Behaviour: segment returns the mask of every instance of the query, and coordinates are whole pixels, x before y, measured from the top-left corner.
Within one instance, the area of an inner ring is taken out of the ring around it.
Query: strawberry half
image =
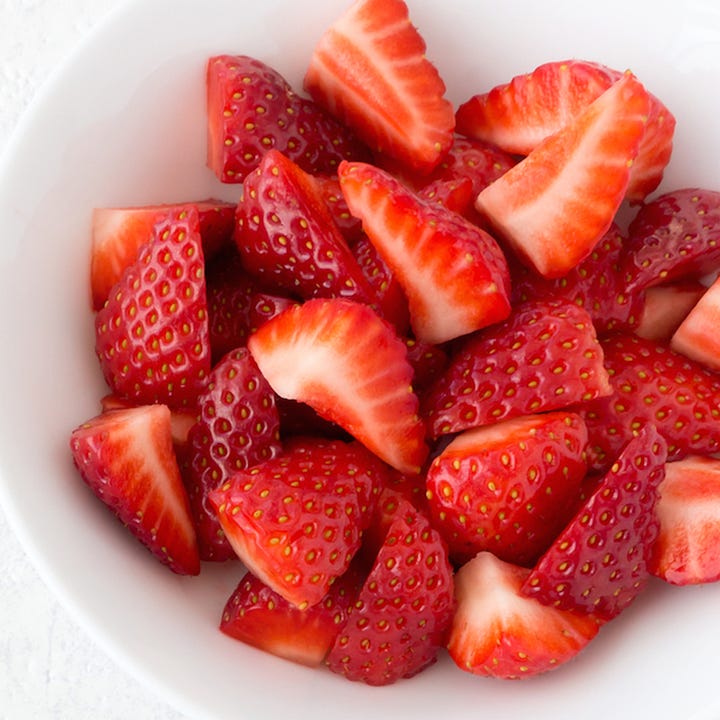
[[[412,330],[419,341],[438,344],[504,319],[509,313],[509,273],[504,256],[493,238],[475,225],[439,205],[425,202],[389,174],[371,165],[360,163],[342,163],[339,170],[341,186],[351,212],[362,219],[364,230],[403,288],[408,299]]]
[[[445,85],[435,67],[427,58],[425,42],[410,20],[407,6],[403,0],[355,0],[348,10],[328,28],[314,49],[304,80],[304,87],[318,103],[358,134],[373,151],[380,151],[416,170],[428,171],[436,166],[452,143],[455,120],[452,106],[445,96]]]
[[[308,404],[323,417],[337,423],[389,464],[402,472],[419,473],[428,451],[424,440],[425,428],[418,416],[419,402],[412,389],[413,370],[407,359],[407,349],[390,326],[369,307],[343,299],[316,299],[291,308],[264,325],[249,339],[248,346],[264,376],[279,396]]]
[[[104,306],[95,316],[96,351],[106,381],[113,392],[138,403],[165,403],[174,408],[192,404],[200,391],[205,387],[210,369],[210,352],[203,253],[201,244],[198,213],[191,207],[172,211],[161,221],[154,225],[153,240],[142,247],[136,261],[126,269]]]
[[[668,285],[661,285],[650,287],[644,291],[643,308],[636,325],[634,332],[640,337],[658,342],[669,343],[675,332],[708,289],[698,281],[689,280]]]
[[[368,157],[367,149],[352,133],[313,102],[296,94],[284,78],[275,70],[260,60],[240,55],[220,55],[209,58],[207,69],[208,165],[223,183],[239,183],[257,166],[266,152],[272,149],[282,152],[310,173],[334,173],[341,159],[363,159]]]
[[[659,525],[655,512],[659,486],[665,476],[666,444],[653,425],[646,425],[631,439],[597,487],[540,560],[522,585],[522,592],[546,605],[564,609],[596,614],[607,619],[613,618],[630,605],[647,583],[649,576],[648,564],[653,545],[658,535]]]
[[[518,305],[506,321],[467,338],[451,356],[448,366],[423,395],[422,411],[432,438],[511,418],[560,408],[608,395],[611,391],[603,361],[603,353],[590,318],[584,309],[566,301],[551,300],[547,301],[538,300]]]
[[[73,460],[82,478],[95,494],[146,547],[163,563],[178,574],[197,575],[200,571],[197,543],[186,492],[183,486],[173,447],[170,410],[164,404],[106,411],[73,430],[70,441]]]
[[[676,351],[694,360],[715,371],[720,371],[720,339],[717,332],[720,325],[720,279],[716,279],[697,302],[683,320],[672,336],[670,346]]]
[[[535,147],[528,156],[480,193],[476,201],[477,210],[512,248],[521,260],[545,277],[561,277],[587,257],[610,227],[627,189],[630,167],[636,156],[645,128],[649,107],[648,93],[632,75],[625,74],[570,123]]]
[[[575,413],[559,412],[528,416],[462,432],[434,459],[427,472],[427,496],[434,524],[448,543],[451,556],[461,562],[467,561],[481,551],[488,550],[501,559],[520,565],[531,565],[548,547],[571,516],[586,469],[584,457],[587,433],[582,419]]]
[[[354,604],[349,610],[346,623],[341,627],[327,658],[329,669],[351,680],[364,682],[370,685],[386,685],[417,674],[435,661],[439,650],[444,644],[454,608],[452,570],[444,544],[425,518],[406,501],[401,501],[401,507],[391,525],[373,566]]]
[[[523,595],[520,590],[530,571],[498,559],[489,552],[481,552],[457,572],[455,578],[457,606],[450,633],[448,651],[456,665],[463,670],[477,675],[511,679],[530,677],[556,668],[574,658],[597,635],[601,622],[592,615],[582,615],[543,605],[536,600]]]
[[[650,573],[674,585],[683,585],[713,582],[720,580],[720,459],[707,457],[691,456],[676,462],[666,463],[665,477],[659,487],[659,497],[656,508],[657,515],[660,525],[659,536],[654,545],[650,563]]]

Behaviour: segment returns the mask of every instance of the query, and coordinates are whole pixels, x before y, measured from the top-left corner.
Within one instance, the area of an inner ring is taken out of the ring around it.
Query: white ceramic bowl
[[[327,719],[381,717],[424,719],[437,718],[642,718],[666,719],[718,717],[717,644],[720,637],[720,585],[678,590],[656,583],[621,617],[609,625],[576,661],[543,677],[516,683],[479,679],[456,670],[447,657],[416,679],[374,689],[270,657],[223,636],[216,628],[220,612],[239,575],[238,567],[206,567],[199,578],[177,578],[165,570],[117,524],[80,482],[71,465],[67,444],[70,429],[95,413],[104,387],[93,353],[93,334],[87,287],[90,211],[95,206],[161,202],[214,195],[234,200],[237,188],[220,186],[205,167],[204,69],[207,56],[224,52],[250,54],[269,62],[299,86],[311,49],[325,27],[346,7],[345,1],[135,0],[113,15],[56,74],[29,111],[0,168],[0,328],[0,494],[6,514],[45,579],[91,633],[118,661],[191,717]],[[548,60],[581,57],[632,70],[678,117],[675,151],[663,188],[697,185],[720,188],[720,131],[720,10],[709,1],[611,0],[591,4],[574,0],[443,0],[410,0],[411,17],[422,33],[455,103]]]

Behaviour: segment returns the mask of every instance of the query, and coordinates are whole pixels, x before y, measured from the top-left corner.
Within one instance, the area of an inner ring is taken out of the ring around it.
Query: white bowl
[[[120,527],[82,485],[71,464],[67,441],[72,428],[97,412],[104,386],[95,359],[87,283],[91,208],[96,206],[153,203],[210,196],[235,199],[238,188],[220,185],[205,166],[204,73],[206,57],[223,52],[255,55],[270,63],[299,87],[312,47],[323,30],[347,5],[336,0],[242,2],[238,0],[135,0],[113,15],[60,70],[31,108],[0,166],[0,326],[2,330],[0,389],[0,498],[10,521],[39,570],[63,602],[114,657],[180,710],[193,717],[230,718],[291,717],[297,720],[378,717],[411,718],[583,718],[589,720],[638,717],[664,719],[718,717],[717,640],[720,636],[720,585],[677,590],[655,581],[627,612],[608,626],[577,660],[545,676],[521,682],[483,680],[458,671],[446,657],[418,678],[381,689],[350,683],[323,670],[309,670],[272,657],[228,639],[216,629],[220,612],[240,573],[238,566],[206,567],[199,578],[174,578]],[[515,0],[501,4],[490,0],[410,0],[410,11],[455,103],[548,60],[580,57],[631,70],[672,109],[678,120],[675,153],[662,188],[698,185],[720,189],[720,133],[715,125],[720,109],[720,9],[706,2],[604,0],[593,4],[568,0]]]

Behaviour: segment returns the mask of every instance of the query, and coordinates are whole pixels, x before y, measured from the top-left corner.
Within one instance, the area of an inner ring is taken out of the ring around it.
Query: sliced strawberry
[[[170,410],[160,404],[107,411],[86,422],[72,432],[70,443],[74,462],[81,476],[99,499],[106,504],[127,528],[163,563],[179,574],[197,575],[200,570],[197,543],[186,492],[183,486],[173,448]]]
[[[644,291],[643,308],[634,331],[639,337],[660,342],[669,342],[677,329],[706,291],[707,287],[698,281],[686,281],[673,284],[653,286]]]
[[[279,455],[282,449],[279,437],[279,417],[274,393],[259,371],[247,348],[240,348],[225,355],[210,372],[208,388],[197,398],[199,418],[189,432],[190,462],[185,478],[196,528],[201,559],[219,561],[235,558],[235,552],[225,537],[216,514],[208,500],[209,492],[224,483],[237,471],[249,468]]]
[[[135,261],[142,246],[153,238],[153,228],[156,223],[189,206],[196,207],[199,217],[199,227],[205,258],[211,257],[224,246],[231,243],[234,224],[235,205],[217,200],[160,205],[116,208],[97,208],[92,212],[91,287],[93,309],[98,310],[103,306],[115,284],[119,281],[125,269]]]
[[[439,179],[423,186],[416,192],[420,198],[431,204],[437,204],[446,209],[465,217],[474,214],[474,200],[477,195],[473,193],[472,182],[468,177],[459,179]]]
[[[323,417],[337,423],[389,464],[402,472],[419,473],[428,451],[424,441],[425,428],[417,413],[419,402],[411,387],[413,371],[408,361],[406,348],[391,327],[366,306],[341,299],[316,299],[291,308],[264,325],[249,339],[248,346],[262,372],[279,396],[307,403]]]
[[[343,163],[339,170],[342,189],[351,211],[363,219],[363,228],[405,291],[409,303],[411,323],[415,337],[422,342],[437,344],[505,319],[509,312],[509,279],[507,263],[495,240],[486,233],[460,216],[439,206],[422,201],[418,196],[387,173],[373,166],[361,163]]]
[[[720,326],[720,278],[717,278],[693,307],[672,336],[670,346],[676,351],[698,362],[715,371],[720,371],[720,338],[717,333]]]
[[[621,270],[628,288],[635,292],[656,285],[669,283],[676,280],[695,279],[717,272],[720,268],[720,192],[693,188],[687,188],[664,194],[641,207],[629,227],[625,258]]]
[[[648,565],[653,545],[658,535],[659,524],[655,514],[659,486],[665,475],[666,444],[653,425],[645,425],[628,443],[593,493],[539,561],[522,586],[522,592],[546,605],[581,612],[592,612],[609,620],[628,607],[646,585],[649,577]]]
[[[593,102],[572,122],[536,146],[528,156],[480,193],[476,201],[478,211],[513,249],[520,259],[546,277],[561,277],[587,257],[608,230],[625,195],[631,166],[643,135],[649,108],[648,93],[632,75],[626,74]]]
[[[556,300],[537,300],[522,304],[515,308],[507,321],[468,337],[452,355],[446,369],[423,395],[422,410],[432,438],[518,416],[551,410],[608,395],[611,391],[603,361],[603,353],[588,313],[573,303]]]
[[[435,382],[442,374],[448,363],[448,353],[440,346],[420,342],[412,338],[404,338],[408,354],[408,360],[413,368],[413,386],[416,392],[420,393]]]
[[[665,467],[665,477],[659,488],[660,495],[656,508],[660,526],[659,536],[654,545],[650,565],[650,573],[672,584],[683,585],[720,581],[720,459],[707,457],[691,456],[676,462],[667,463]]]
[[[574,658],[596,635],[602,623],[592,615],[582,615],[543,605],[536,600],[522,595],[520,589],[530,571],[499,560],[488,552],[482,552],[458,571],[455,577],[457,608],[453,621],[447,650],[457,666],[463,670],[478,675],[512,679],[528,677],[552,670]]]
[[[207,71],[208,165],[223,183],[239,183],[255,168],[268,150],[275,149],[285,154],[309,173],[333,173],[341,159],[363,159],[368,157],[367,149],[349,130],[326,113],[313,102],[296,94],[284,78],[276,71],[260,60],[244,56],[219,55],[208,59]]]
[[[625,445],[639,428],[648,423],[654,424],[668,445],[668,460],[677,460],[688,454],[713,454],[720,450],[720,384],[718,376],[697,363],[671,350],[661,343],[637,337],[617,334],[601,341],[612,388],[612,394],[581,405],[578,410],[585,419],[589,434],[588,457],[590,466],[597,470],[607,470]]]
[[[346,571],[361,542],[362,531],[369,523],[374,507],[366,501],[374,498],[378,483],[375,473],[377,462],[360,444],[308,439],[288,446],[282,455],[249,469],[236,472],[221,486],[209,493],[210,503],[215,509],[226,536],[238,555],[253,574],[295,606],[304,609],[320,602],[334,580]]]
[[[105,379],[113,392],[139,403],[161,402],[173,407],[189,406],[205,386],[210,368],[210,352],[203,254],[200,237],[198,212],[192,207],[170,212],[166,218],[154,225],[153,240],[142,247],[136,261],[126,269],[105,305],[95,316],[96,350]]]
[[[349,245],[353,247],[356,241],[363,236],[361,221],[351,214],[341,190],[339,179],[336,174],[331,176],[315,176],[315,180],[318,185],[321,194],[338,228]]]
[[[345,623],[349,609],[361,588],[364,577],[352,564],[350,569],[329,587],[328,592],[319,603],[302,610],[290,603],[250,573],[246,573],[226,603],[220,624],[220,631],[231,637],[275,655],[306,666],[315,667],[321,665],[337,635],[338,629]]]
[[[428,171],[437,165],[452,143],[455,120],[452,106],[445,96],[445,85],[435,67],[426,57],[426,44],[410,20],[407,6],[403,0],[356,0],[345,13],[329,27],[315,48],[304,81],[305,88],[318,103],[351,128],[375,151],[379,151],[417,170]]]
[[[250,334],[254,333],[264,324],[294,305],[298,304],[296,300],[288,297],[262,292],[256,292],[251,298],[251,303],[248,314],[248,321]]]
[[[327,658],[329,669],[351,680],[364,682],[370,685],[386,685],[417,674],[435,661],[439,650],[444,644],[454,608],[452,571],[444,544],[425,518],[405,500],[391,525],[373,566],[354,604],[349,610],[347,622],[341,628]]]
[[[462,432],[434,459],[427,472],[428,500],[435,526],[447,541],[452,558],[464,563],[481,551],[488,550],[501,559],[520,565],[531,565],[549,546],[571,516],[586,469],[584,457],[587,433],[583,420],[576,414],[559,411],[540,415],[526,416]]]
[[[246,177],[243,187],[244,193],[237,210],[236,241],[245,269],[276,287],[305,299],[316,297],[346,297],[370,304],[374,299],[373,292],[342,235],[335,224],[314,178],[278,151],[270,150],[265,154],[258,167]]]

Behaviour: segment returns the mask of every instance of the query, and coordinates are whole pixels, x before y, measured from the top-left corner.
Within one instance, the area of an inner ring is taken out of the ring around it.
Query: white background
[[[104,654],[56,601],[31,565],[0,510],[0,720],[179,720],[184,717],[170,708],[117,666]],[[0,155],[5,148],[24,111],[43,83],[95,24],[123,0],[0,0]]]

